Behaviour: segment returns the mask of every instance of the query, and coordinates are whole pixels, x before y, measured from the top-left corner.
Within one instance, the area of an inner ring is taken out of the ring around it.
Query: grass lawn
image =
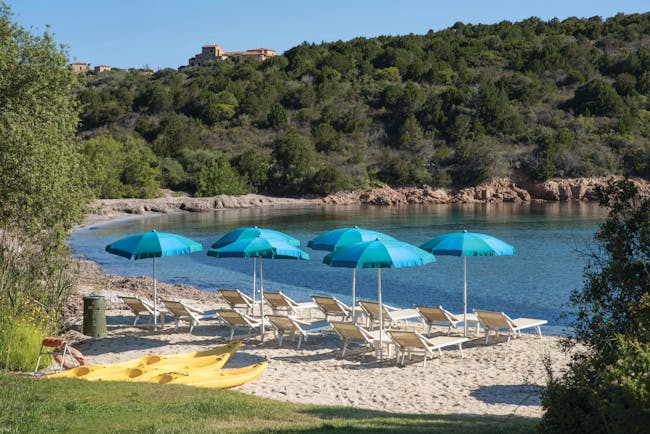
[[[92,382],[70,379],[39,379],[11,374],[0,374],[0,432],[64,432],[68,433],[171,432],[360,432],[437,432],[452,433],[533,432],[538,424],[536,419],[462,415],[419,415],[397,414],[344,407],[294,404],[256,397],[229,390],[216,390],[177,385],[117,382]]]

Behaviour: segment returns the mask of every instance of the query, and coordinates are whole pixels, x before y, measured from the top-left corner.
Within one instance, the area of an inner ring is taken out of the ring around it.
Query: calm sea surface
[[[350,303],[351,270],[323,265],[322,260],[327,252],[312,250],[306,247],[308,241],[324,231],[354,225],[383,232],[403,241],[418,245],[435,236],[465,229],[492,235],[514,245],[517,254],[511,257],[468,257],[468,310],[475,308],[504,311],[512,317],[546,318],[550,321],[545,333],[560,334],[568,320],[559,317],[566,305],[571,290],[582,287],[584,265],[595,232],[607,213],[595,204],[581,203],[553,203],[548,204],[501,204],[417,206],[382,208],[374,207],[320,207],[271,209],[227,210],[210,213],[179,214],[133,220],[94,227],[74,232],[68,242],[76,256],[96,261],[104,272],[127,276],[151,274],[151,260],[131,261],[105,252],[105,245],[131,233],[153,230],[178,233],[202,243],[205,251],[191,255],[161,258],[157,263],[157,277],[164,282],[188,284],[210,291],[220,288],[237,288],[251,294],[253,259],[212,258],[204,254],[210,245],[228,231],[240,226],[255,226],[280,230],[299,239],[311,257],[310,261],[264,260],[264,290],[281,290],[298,301],[307,301],[312,293],[332,294]],[[438,256],[435,263],[419,268],[382,269],[382,293],[384,302],[401,307],[410,307],[416,304],[442,305],[454,312],[462,312],[462,257]],[[377,299],[377,271],[372,269],[357,270],[357,297],[364,299]]]

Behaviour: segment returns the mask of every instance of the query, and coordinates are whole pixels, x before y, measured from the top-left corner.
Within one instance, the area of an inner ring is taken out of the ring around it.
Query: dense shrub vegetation
[[[78,123],[78,106],[73,94],[80,85],[68,65],[67,57],[49,35],[35,36],[13,23],[9,9],[0,2],[0,156],[0,288],[0,368],[33,369],[41,335],[58,330],[60,306],[73,281],[65,244],[66,234],[83,215],[85,202],[91,196],[84,179],[85,167],[75,133]]]
[[[208,66],[149,72],[135,70],[107,72],[89,76],[79,95],[82,105],[80,138],[99,137],[124,143],[123,154],[135,143],[143,143],[156,157],[142,159],[143,168],[134,168],[117,155],[114,189],[94,189],[99,196],[151,195],[153,190],[141,185],[130,187],[124,169],[143,170],[164,187],[179,188],[203,194],[255,191],[288,194],[322,193],[383,182],[398,186],[429,184],[445,187],[471,185],[497,175],[539,179],[610,174],[650,177],[650,13],[598,18],[542,21],[534,18],[515,23],[505,21],[492,25],[455,24],[452,28],[423,35],[387,36],[317,44],[304,43],[262,63],[237,59],[216,62]],[[217,168],[227,173],[221,178],[208,175]],[[196,151],[201,151],[201,163],[191,160]]]
[[[610,214],[597,233],[598,248],[593,252],[585,274],[585,287],[571,295],[571,303],[576,308],[575,338],[586,346],[586,350],[574,356],[569,371],[563,377],[550,379],[543,403],[547,411],[542,427],[544,432],[619,433],[647,433],[650,422],[650,198],[641,198],[633,184],[625,179],[599,191],[600,204],[610,208]]]

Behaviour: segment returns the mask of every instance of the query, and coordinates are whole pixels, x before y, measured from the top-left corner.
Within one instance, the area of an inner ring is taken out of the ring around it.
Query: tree
[[[121,141],[109,135],[87,140],[84,144],[84,154],[88,171],[88,183],[97,197],[102,198],[128,198],[132,197],[143,198],[155,197],[158,193],[159,187],[160,170],[158,160],[151,149],[147,147],[142,139],[131,137]]]
[[[277,139],[274,145],[272,155],[274,159],[274,167],[277,189],[291,193],[304,193],[308,191],[313,178],[319,171],[322,165],[322,161],[310,140],[295,131],[290,131]]]
[[[0,225],[2,229],[31,236],[47,247],[63,247],[67,231],[81,219],[89,194],[84,182],[78,143],[73,139],[78,122],[78,104],[72,95],[78,84],[76,76],[67,65],[67,58],[48,33],[36,37],[11,22],[12,15],[6,6],[0,4],[0,148],[2,157],[0,161]]]
[[[607,116],[618,116],[623,110],[624,104],[622,99],[611,85],[600,79],[590,81],[576,90],[574,98],[571,102],[571,106],[577,114],[583,114],[587,113],[592,115]]]
[[[201,136],[200,138],[201,129],[200,124],[190,118],[172,113],[161,122],[157,137],[154,141],[152,147],[156,155],[160,157],[165,157],[169,156],[174,157],[178,156],[182,149],[187,148],[197,148],[201,143]]]
[[[488,179],[495,163],[495,158],[493,150],[493,145],[485,139],[481,139],[471,143],[463,141],[456,146],[454,156],[452,160],[451,176],[454,184],[457,186],[478,185]]]
[[[197,182],[197,187],[196,196],[203,197],[214,196],[219,194],[236,195],[244,194],[248,191],[237,174],[232,168],[228,160],[224,154],[215,154],[201,169]]]
[[[551,377],[542,401],[546,411],[543,422],[543,430],[549,432],[587,432],[591,433],[620,432],[646,432],[650,421],[650,298],[650,198],[641,196],[632,182],[624,178],[596,191],[600,204],[610,209],[609,215],[596,234],[597,250],[591,254],[585,273],[585,287],[572,293],[570,300],[576,311],[573,338],[587,349],[574,355],[566,376],[558,379]]]
[[[135,101],[134,100],[136,107],[147,111],[151,113],[159,113],[167,111],[171,109],[173,101],[170,93],[159,81],[154,81],[149,83],[148,83],[145,89]]]
[[[274,104],[271,108],[271,110],[268,116],[268,122],[272,129],[276,130],[280,130],[287,126],[288,120],[286,110],[282,106],[278,104]]]
[[[158,160],[152,150],[141,141],[133,138],[128,138],[124,144],[123,150],[124,154],[124,164],[121,176],[121,181],[123,185],[123,197],[151,198],[158,196],[160,185],[159,181],[160,175],[160,169],[158,165]]]
[[[234,159],[233,164],[234,167],[246,182],[251,186],[254,191],[258,192],[265,187],[268,177],[268,173],[271,165],[267,156],[253,149],[249,149]]]
[[[338,132],[327,122],[322,122],[315,127],[312,132],[312,138],[315,144],[316,149],[320,152],[330,153],[331,152],[339,152],[343,150]]]
[[[176,190],[185,188],[186,175],[182,165],[175,159],[170,157],[161,159],[159,164],[161,179],[161,186],[165,188],[176,189]]]
[[[592,254],[585,275],[587,281],[582,291],[572,293],[571,302],[577,308],[578,316],[575,326],[576,337],[606,357],[616,357],[610,341],[617,334],[626,334],[650,342],[650,316],[649,305],[644,307],[643,304],[649,302],[650,290],[650,275],[648,267],[650,263],[650,199],[641,197],[636,187],[628,180],[624,179],[597,190],[599,203],[610,209],[609,216],[601,226],[595,237],[600,247],[596,253]]]
[[[120,178],[124,165],[124,161],[123,144],[112,136],[107,135],[90,139],[84,142],[83,154],[85,158],[85,166],[88,170],[87,182],[96,197],[101,198],[119,198],[123,196],[123,186]]]
[[[59,309],[73,283],[65,248],[66,235],[73,226],[81,220],[90,194],[84,182],[84,170],[78,144],[74,137],[78,122],[78,101],[73,97],[79,81],[68,65],[66,54],[47,33],[37,37],[11,21],[13,17],[8,7],[0,4],[0,276],[0,367],[27,370],[28,366],[12,363],[12,353],[31,350],[15,342],[25,342],[26,333],[31,333],[37,342],[45,334],[57,331]],[[31,366],[39,349],[32,348]]]

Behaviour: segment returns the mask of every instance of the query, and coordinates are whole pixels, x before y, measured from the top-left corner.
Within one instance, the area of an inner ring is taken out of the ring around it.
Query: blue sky
[[[371,37],[382,35],[421,34],[450,27],[456,22],[489,24],[504,20],[517,21],[533,16],[543,19],[600,16],[606,19],[621,11],[625,14],[650,11],[650,2],[634,0],[549,0],[532,2],[524,0],[262,0],[1,0],[11,7],[16,22],[35,33],[44,33],[47,24],[58,42],[67,45],[71,61],[87,62],[92,66],[102,64],[123,68],[148,66],[154,69],[182,66],[206,44],[220,44],[225,51],[236,51],[260,47],[273,49],[280,53],[304,41],[317,43],[351,39],[358,36]]]

